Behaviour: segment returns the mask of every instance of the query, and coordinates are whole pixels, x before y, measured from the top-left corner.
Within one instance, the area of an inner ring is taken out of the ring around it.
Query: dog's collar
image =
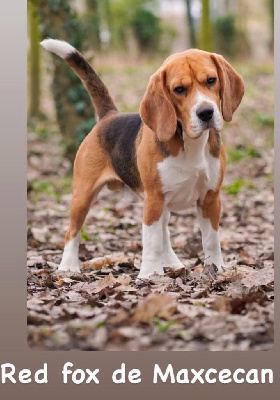
[[[175,136],[176,135],[182,138],[183,136],[183,130],[181,122],[178,120],[177,121],[177,127],[175,132]]]

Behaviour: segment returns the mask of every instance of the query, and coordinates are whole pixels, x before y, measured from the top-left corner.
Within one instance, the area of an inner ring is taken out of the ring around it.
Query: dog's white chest
[[[176,157],[170,156],[162,162],[158,164],[158,168],[165,198],[165,205],[168,210],[173,211],[178,211],[183,210],[191,206],[199,199],[203,199],[208,190],[215,190],[219,179],[220,171],[220,163],[218,158],[214,158],[209,152],[208,144],[207,143],[209,134],[207,130],[199,139],[191,139],[185,138],[185,146]]]

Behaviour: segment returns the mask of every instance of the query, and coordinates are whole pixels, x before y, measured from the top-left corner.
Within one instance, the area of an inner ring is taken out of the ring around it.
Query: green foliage
[[[160,319],[156,317],[155,316],[154,320],[153,320],[159,332],[165,332],[176,322],[172,321],[164,322]]]
[[[205,303],[204,303],[200,301],[196,301],[195,304],[197,306],[201,307],[205,307]]]
[[[37,133],[38,137],[41,141],[48,141],[51,136],[56,134],[57,130],[57,126],[53,127],[50,121],[47,121],[46,115],[42,113],[40,113],[40,119],[34,118],[28,118],[28,128],[29,130]]]
[[[33,191],[36,193],[44,193],[51,197],[56,197],[57,192],[55,186],[53,182],[46,181],[42,181],[38,179],[34,179],[31,183],[32,192]]]
[[[86,40],[89,46],[95,49],[99,50],[101,45],[100,40],[100,32],[102,23],[101,18],[102,0],[86,0],[86,5],[87,9],[86,13],[82,17],[82,21],[84,26],[87,33],[85,40]]]
[[[72,188],[72,177],[68,177],[66,178],[62,178],[55,182],[51,181],[45,181],[38,179],[34,179],[30,181],[30,189],[29,189],[35,200],[38,200],[42,198],[42,195],[45,195],[56,200],[60,202],[62,194],[70,193]]]
[[[236,53],[236,40],[235,42],[236,37],[235,16],[230,14],[219,17],[216,21],[214,26],[215,44],[217,48],[217,52],[233,57]]]
[[[255,189],[255,186],[250,182],[246,181],[246,179],[242,178],[238,178],[230,185],[223,188],[225,189],[227,194],[231,195],[235,195],[239,194],[242,189]]]
[[[262,114],[256,114],[256,122],[264,127],[274,127],[274,117],[270,117]]]
[[[84,227],[84,225],[81,230],[81,239],[84,241],[89,241],[89,237],[87,233],[85,232]]]
[[[227,150],[227,161],[230,163],[235,163],[240,161],[247,157],[257,158],[261,157],[261,154],[259,150],[253,147],[248,148],[244,146],[238,146],[234,148],[232,148]]]
[[[93,233],[92,240],[94,242],[98,242],[99,240],[99,233],[100,232],[96,231]]]
[[[112,40],[115,47],[125,47],[127,35],[128,35],[130,30],[133,32],[139,45],[140,49],[145,51],[154,49],[158,46],[161,35],[163,31],[160,19],[155,14],[152,10],[152,7],[156,4],[155,0],[117,0],[110,3],[111,26]]]
[[[270,182],[273,181],[274,175],[271,173],[267,173],[266,176],[266,180]]]
[[[273,51],[274,41],[274,0],[266,0],[267,5],[270,17],[270,25],[271,35],[270,46],[272,51]]]
[[[92,129],[96,122],[96,121],[95,117],[87,119],[79,125],[76,131],[76,136],[77,144],[79,145],[84,139],[87,135]]]
[[[150,11],[143,8],[140,8],[137,13],[135,13],[131,21],[132,26],[141,48],[146,49],[149,47],[154,48],[158,43],[161,34],[160,19],[156,16]]]

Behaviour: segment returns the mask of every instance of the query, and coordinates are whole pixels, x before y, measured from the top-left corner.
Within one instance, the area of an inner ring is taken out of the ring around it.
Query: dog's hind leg
[[[80,231],[83,224],[85,220],[90,207],[92,203],[98,194],[102,186],[95,187],[84,186],[85,182],[79,182],[79,184],[74,184],[73,195],[71,203],[70,212],[70,220],[69,227],[66,233],[65,238],[65,245],[62,259],[59,268],[60,271],[80,272],[79,261],[79,253]]]
[[[78,255],[79,251],[80,231],[85,220],[90,207],[93,202],[104,185],[109,182],[116,180],[116,175],[109,165],[108,161],[101,150],[98,150],[98,142],[92,131],[86,138],[78,151],[74,166],[74,177],[73,192],[70,210],[70,220],[69,227],[65,236],[65,246],[62,259],[59,268],[60,271],[65,271],[80,272],[79,261]]]

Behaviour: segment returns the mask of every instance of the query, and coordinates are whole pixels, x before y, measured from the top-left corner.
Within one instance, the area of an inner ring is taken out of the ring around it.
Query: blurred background
[[[268,230],[259,237],[261,241],[273,235],[273,150],[274,108],[273,89],[273,1],[268,0],[85,0],[28,0],[28,164],[29,238],[47,246],[63,242],[63,236],[68,223],[68,213],[72,183],[72,165],[78,146],[96,123],[96,116],[88,95],[79,79],[60,58],[43,50],[38,43],[46,37],[66,40],[78,49],[91,63],[107,86],[119,109],[125,112],[137,112],[151,75],[155,72],[169,54],[194,47],[222,54],[243,77],[247,91],[230,124],[225,124],[222,135],[227,155],[227,170],[223,187],[223,197],[230,197],[227,204],[236,204],[235,216],[226,215],[225,208],[221,224],[227,226],[228,231],[222,230],[232,238],[236,227],[232,221],[238,220],[244,225],[239,213],[250,198],[248,210],[261,206],[264,198],[267,210],[270,203],[270,214],[253,217],[252,225],[266,226]],[[104,222],[104,212],[110,221],[113,241],[115,229],[113,219],[116,205],[120,198],[104,191],[104,207],[95,208],[94,219],[99,211]],[[90,227],[91,217],[83,229],[82,237],[84,241],[96,242],[96,230]],[[141,233],[141,207],[139,214],[132,210],[137,227],[136,232]],[[57,227],[57,217],[63,226]],[[194,209],[187,216],[195,215]]]
[[[95,123],[95,114],[87,94],[80,81],[64,62],[57,57],[43,52],[39,45],[41,39],[48,37],[66,40],[82,52],[93,65],[106,83],[121,111],[137,111],[150,76],[160,65],[167,55],[193,47],[223,54],[243,75],[247,85],[247,94],[254,96],[254,90],[260,89],[258,74],[272,76],[273,68],[273,0],[239,0],[233,1],[223,0],[28,0],[28,79],[29,85],[28,108],[29,126],[44,137],[58,131],[63,137],[64,153],[72,162],[78,146]],[[272,124],[273,112],[272,108],[258,114],[257,121],[264,125]],[[250,113],[256,114],[257,109],[253,108]],[[251,88],[250,83],[255,80],[255,84]]]

